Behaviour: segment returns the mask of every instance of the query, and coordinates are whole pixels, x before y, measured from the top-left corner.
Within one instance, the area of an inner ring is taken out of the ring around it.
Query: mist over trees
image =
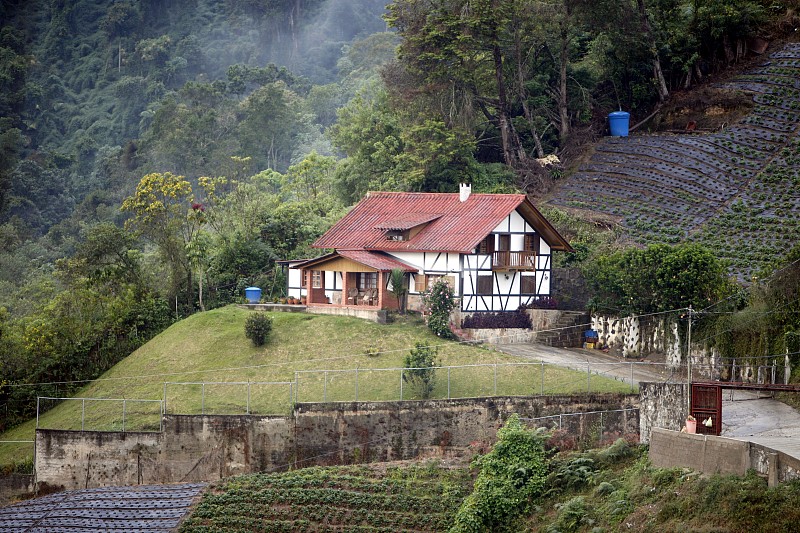
[[[778,33],[797,26],[791,7],[742,0],[396,0],[388,5],[370,0],[130,0],[99,2],[84,0],[11,0],[0,3],[0,376],[0,400],[10,406],[0,428],[28,414],[32,389],[2,387],[3,383],[68,381],[93,378],[178,317],[239,299],[245,286],[260,285],[266,297],[278,296],[285,282],[275,260],[313,256],[310,244],[369,190],[455,191],[459,182],[470,181],[475,191],[545,193],[603,127],[606,112],[622,107],[641,118],[673,92],[696,84],[743,57],[748,39],[765,26]],[[541,157],[558,155],[560,164],[543,166]]]

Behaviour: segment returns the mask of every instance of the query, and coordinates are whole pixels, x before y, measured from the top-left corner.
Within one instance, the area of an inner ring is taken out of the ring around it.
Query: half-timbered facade
[[[470,194],[469,186],[463,186],[460,194],[370,192],[350,212],[314,243],[314,247],[334,250],[321,257],[289,265],[289,294],[297,297],[306,296],[308,305],[369,306],[380,309],[395,309],[398,304],[391,291],[391,271],[396,268],[404,272],[409,308],[419,308],[421,294],[437,279],[444,277],[453,287],[461,302],[461,310],[467,312],[516,310],[521,305],[549,295],[553,251],[573,251],[568,243],[523,194]]]

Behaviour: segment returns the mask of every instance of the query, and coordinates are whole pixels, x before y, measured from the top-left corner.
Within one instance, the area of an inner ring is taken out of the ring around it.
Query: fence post
[[[324,370],[323,380],[324,378],[323,395],[323,402],[327,404],[327,380],[328,372]]]
[[[294,397],[294,404],[298,403],[299,393],[299,374],[296,370],[295,372],[295,376]]]
[[[358,402],[358,376],[359,378],[358,371],[358,367],[356,367],[355,372],[355,401]]]
[[[633,370],[633,362],[631,362],[630,365],[630,376],[631,388],[631,392],[634,392]]]
[[[545,378],[544,373],[545,375],[545,368],[543,360],[541,363],[541,395],[544,395],[544,388]]]
[[[293,413],[294,409],[294,404],[293,383],[289,381],[290,405],[290,412]]]
[[[450,399],[451,389],[451,382],[450,378],[451,372],[451,368],[452,367],[448,366],[447,379],[447,399]]]
[[[587,393],[590,393],[590,383],[591,377],[590,364],[591,363],[587,362]]]
[[[82,398],[82,406],[81,425],[81,431],[84,431],[85,413],[85,399]]]
[[[125,432],[125,428],[126,408],[126,399],[123,399],[122,414],[122,432]]]
[[[400,368],[400,401],[403,401],[403,383],[404,369]]]
[[[251,389],[251,385],[249,380],[248,378],[247,387],[247,395],[246,412],[249,416],[250,412],[250,407]]]
[[[201,390],[201,415],[204,415],[204,411],[205,391],[205,383],[204,381],[201,385],[202,389]]]
[[[497,363],[495,363],[494,366],[494,391],[493,395],[496,396],[497,396]]]
[[[166,414],[167,401],[166,392],[167,386],[167,382],[163,383],[162,405],[162,414]]]
[[[40,428],[39,427],[39,420],[40,402],[40,398],[41,397],[37,396],[36,409],[36,429]]]

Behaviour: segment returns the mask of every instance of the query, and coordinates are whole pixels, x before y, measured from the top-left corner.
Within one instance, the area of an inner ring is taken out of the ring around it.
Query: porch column
[[[306,305],[313,303],[313,298],[311,288],[311,270],[303,269],[302,273],[303,277],[304,284],[306,291]]]
[[[348,272],[342,270],[342,293],[340,305],[344,307],[348,305],[348,293],[349,289],[348,282]]]
[[[388,273],[379,270],[378,275],[378,280],[377,284],[378,292],[378,298],[377,305],[379,309],[384,309],[384,297],[387,290],[386,285],[388,281],[387,277]]]

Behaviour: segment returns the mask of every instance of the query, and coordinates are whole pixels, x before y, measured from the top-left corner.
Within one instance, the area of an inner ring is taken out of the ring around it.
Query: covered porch
[[[399,301],[389,290],[391,286],[391,273],[393,269],[400,269],[405,273],[404,284],[408,288],[408,273],[416,273],[417,269],[384,253],[358,250],[354,251],[337,251],[299,264],[293,267],[300,269],[306,296],[306,305],[310,313],[317,307],[333,307],[369,310],[399,310]]]

